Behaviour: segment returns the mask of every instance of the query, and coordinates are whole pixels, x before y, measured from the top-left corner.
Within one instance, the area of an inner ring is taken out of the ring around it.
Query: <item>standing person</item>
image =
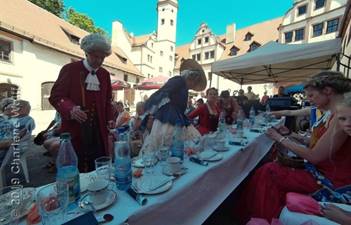
[[[248,98],[249,101],[258,99],[258,95],[257,95],[253,92],[252,91],[252,87],[250,86],[248,86],[247,89],[248,92],[244,95]]]
[[[267,91],[264,91],[264,95],[262,97],[260,102],[262,105],[266,105],[267,102],[269,98],[268,94],[267,96]]]
[[[80,172],[87,172],[95,169],[94,160],[99,157],[109,154],[107,140],[108,129],[114,128],[114,122],[112,119],[112,108],[111,110],[112,95],[110,75],[108,71],[101,67],[105,58],[111,54],[111,46],[108,40],[100,34],[91,34],[86,36],[82,39],[80,47],[84,50],[86,58],[84,60],[67,64],[61,70],[59,76],[52,89],[49,101],[61,115],[62,121],[60,132],[70,132],[72,139],[72,143],[77,154],[78,158],[78,165]]]
[[[217,89],[213,88],[209,88],[206,92],[207,103],[200,106],[187,116],[191,119],[195,119],[193,118],[199,117],[199,122],[197,128],[201,135],[204,135],[208,133],[216,131],[218,126],[219,116],[220,110],[218,106],[218,93]]]
[[[184,128],[184,139],[191,139],[200,135],[195,128],[191,125],[189,119],[185,116],[185,111],[187,107],[189,89],[196,91],[201,91],[205,89],[207,84],[206,76],[200,64],[198,64],[195,60],[187,59],[182,62],[180,69],[180,76],[175,76],[169,79],[165,85],[152,95],[150,97],[145,104],[145,114],[152,114],[154,119],[154,120],[150,135],[148,135],[142,148],[155,151],[165,142],[169,144],[172,138],[175,124],[181,126]]]

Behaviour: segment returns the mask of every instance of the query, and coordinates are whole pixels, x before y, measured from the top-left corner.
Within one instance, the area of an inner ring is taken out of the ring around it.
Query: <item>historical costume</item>
[[[143,146],[143,149],[157,150],[159,146],[163,144],[170,145],[173,134],[174,126],[177,125],[184,127],[185,129],[184,139],[191,139],[200,135],[195,128],[191,125],[189,119],[185,116],[185,111],[187,107],[188,97],[188,90],[192,89],[196,91],[201,91],[205,89],[206,85],[206,77],[204,72],[200,65],[196,61],[189,59],[183,61],[180,68],[181,75],[170,78],[165,85],[152,95],[150,97],[145,104],[145,114],[153,114],[155,120],[152,127],[150,135],[146,139]]]
[[[59,76],[52,89],[49,101],[61,115],[63,121],[59,132],[70,132],[72,139],[72,143],[77,154],[79,162],[78,164],[80,172],[87,172],[95,169],[94,160],[101,156],[108,155],[107,136],[108,132],[107,125],[113,120],[111,107],[112,95],[110,76],[109,72],[101,67],[104,57],[108,56],[111,52],[111,47],[108,41],[100,35],[96,34],[91,34],[82,39],[81,48],[85,51],[87,58],[81,61],[70,63],[64,66],[61,70]]]

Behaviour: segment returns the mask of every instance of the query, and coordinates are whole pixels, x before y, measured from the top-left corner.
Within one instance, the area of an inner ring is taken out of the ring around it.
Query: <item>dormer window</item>
[[[254,43],[253,41],[250,45],[250,47],[248,51],[250,52],[255,50],[262,45],[258,43],[254,41]]]
[[[198,45],[201,45],[202,41],[201,38],[197,40]]]
[[[205,37],[205,43],[208,43],[209,41],[209,37],[207,37],[209,36]]]
[[[307,9],[307,5],[303,5],[298,7],[298,11],[297,15],[300,16],[306,14]]]
[[[252,33],[248,32],[245,36],[244,41],[250,41],[252,39],[253,35]]]
[[[127,64],[127,58],[124,57],[116,53],[117,54],[115,54],[118,58],[123,64]]]
[[[230,50],[229,56],[235,56],[239,53],[238,52],[240,49],[235,46],[233,46]]]
[[[325,6],[325,0],[315,0],[315,10],[322,8]]]
[[[61,27],[61,28],[72,43],[79,45],[80,38],[77,36],[73,34],[74,33],[69,30],[65,28]]]

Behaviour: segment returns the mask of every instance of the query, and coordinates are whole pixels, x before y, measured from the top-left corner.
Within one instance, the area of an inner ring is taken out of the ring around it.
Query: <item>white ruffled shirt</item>
[[[83,63],[84,67],[89,71],[89,73],[86,78],[85,83],[87,84],[86,89],[86,90],[95,91],[99,91],[100,89],[100,83],[97,77],[96,73],[97,69],[93,69],[89,64],[86,58],[85,60],[84,58]]]

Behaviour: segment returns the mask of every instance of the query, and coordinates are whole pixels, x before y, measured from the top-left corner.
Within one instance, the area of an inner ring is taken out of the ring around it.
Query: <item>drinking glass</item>
[[[151,150],[143,150],[142,154],[142,158],[145,169],[145,175],[148,175],[153,174],[153,167],[154,165],[156,160],[155,156],[155,152]]]
[[[169,152],[169,147],[167,146],[160,146],[158,152],[158,157],[159,159],[162,163],[163,165],[164,163],[169,156],[170,150]]]
[[[12,186],[7,186],[0,188],[0,223],[2,224],[13,225],[17,225],[22,212],[21,211],[21,204],[23,201],[23,187],[20,185]]]
[[[59,182],[42,187],[37,193],[37,201],[40,215],[41,215],[43,225],[60,225],[65,222],[64,219],[65,214],[68,204],[68,184],[63,182]]]
[[[108,181],[109,182],[111,177],[112,171],[112,161],[111,157],[107,156],[102,156],[104,157],[100,157],[95,160],[95,167],[97,176]]]

